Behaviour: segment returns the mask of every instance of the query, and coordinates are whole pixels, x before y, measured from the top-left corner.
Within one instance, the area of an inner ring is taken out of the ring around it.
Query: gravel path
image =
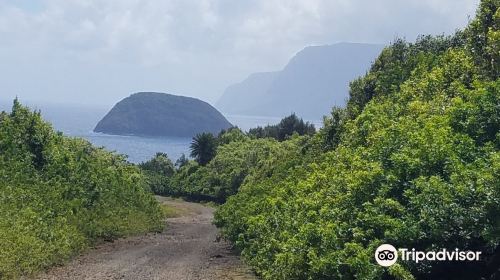
[[[232,251],[229,244],[222,241],[216,242],[218,230],[211,224],[213,216],[213,209],[203,205],[165,198],[159,198],[160,202],[175,208],[179,213],[179,217],[167,219],[167,227],[165,231],[159,234],[151,234],[143,236],[121,239],[114,242],[100,245],[74,260],[65,266],[53,268],[43,275],[39,275],[37,279],[170,279],[174,280],[223,279],[236,279],[240,280],[257,279],[241,262],[237,254]]]

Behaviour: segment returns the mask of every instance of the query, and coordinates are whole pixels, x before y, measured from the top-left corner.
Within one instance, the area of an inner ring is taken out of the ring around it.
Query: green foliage
[[[191,157],[195,158],[199,165],[205,165],[214,157],[216,153],[217,143],[217,139],[210,133],[202,133],[196,135],[193,139],[190,147],[191,151]]]
[[[391,46],[385,48],[373,64],[370,70],[366,75],[351,82],[350,87],[350,96],[347,106],[347,111],[348,117],[352,119],[359,115],[366,104],[376,96],[389,95],[399,91],[402,84],[409,78],[413,71],[425,71],[433,67],[437,62],[438,57],[450,48],[460,47],[465,45],[462,32],[458,32],[453,36],[418,36],[416,43],[408,43],[401,39],[397,39]]]
[[[184,153],[176,160],[175,165],[177,168],[181,168],[188,164],[189,160],[188,159],[185,155]]]
[[[340,137],[343,133],[345,128],[344,127],[345,123],[347,120],[347,110],[343,108],[337,107],[333,107],[332,111],[330,116],[325,116],[323,120],[324,126],[319,132],[323,145],[323,150],[331,150],[335,148],[339,145],[340,141]]]
[[[346,109],[334,109],[331,116],[325,120],[325,126],[313,139],[298,144],[298,139],[281,142],[275,155],[249,171],[236,194],[216,211],[215,222],[242,253],[245,260],[265,279],[498,279],[500,263],[500,80],[491,63],[488,42],[474,53],[464,40],[478,23],[481,30],[496,31],[495,22],[482,19],[484,15],[496,15],[499,2],[486,0],[481,3],[477,18],[464,33],[460,32],[453,37],[422,37],[414,45],[399,41],[384,50],[367,75],[351,84],[351,98]],[[401,262],[389,268],[376,265],[373,255],[376,248],[383,243],[425,251],[443,248],[482,251],[480,262]],[[315,148],[319,141],[320,149]]]
[[[64,137],[61,133],[54,132],[50,125],[43,121],[39,112],[31,112],[16,100],[10,114],[0,113],[0,197],[0,279],[17,278],[63,262],[99,240],[111,240],[121,236],[155,230],[160,230],[162,226],[162,214],[155,199],[145,189],[145,181],[139,169],[128,163],[122,157],[94,147],[85,140]]]
[[[466,31],[467,39],[467,47],[479,68],[481,74],[484,78],[495,79],[500,75],[500,11],[498,8],[500,4],[498,0],[483,0],[480,4],[476,17],[469,26]]]
[[[258,139],[252,140],[247,137],[244,141],[234,141],[219,147],[216,156],[205,166],[200,166],[195,164],[191,164],[181,168],[171,181],[171,188],[180,191],[178,195],[197,200],[205,200],[214,201],[222,203],[230,196],[236,194],[239,188],[249,174],[254,170],[264,165],[268,165],[278,160],[288,153],[287,149],[294,151],[298,150],[295,143],[291,143],[281,144],[273,139]]]
[[[305,134],[309,135],[315,132],[314,126],[298,118],[294,114],[283,119],[278,125],[255,129],[246,134],[236,127],[221,131],[216,138],[211,133],[202,133],[194,137],[191,146],[191,156],[195,158],[195,162],[189,162],[185,156],[180,158],[176,163],[179,170],[175,170],[166,154],[157,154],[155,158],[139,165],[146,173],[149,187],[155,194],[180,197],[191,200],[202,201],[213,201],[222,203],[230,196],[236,193],[248,174],[258,165],[272,157],[277,157],[279,153],[284,153],[275,139],[281,141]],[[266,132],[259,136],[253,133],[259,129]]]
[[[308,122],[304,122],[303,119],[299,119],[295,114],[290,114],[292,115],[286,117],[281,120],[279,124],[275,125],[269,125],[265,127],[260,127],[254,128],[249,130],[248,135],[254,138],[273,138],[279,141],[283,141],[290,137],[296,133],[299,135],[311,135],[315,133],[315,129],[314,125]]]
[[[152,159],[146,162],[140,163],[139,166],[142,169],[151,172],[157,173],[163,175],[167,177],[171,177],[174,174],[175,170],[174,164],[172,162],[168,157],[168,155],[164,153],[158,152]]]
[[[218,136],[218,144],[221,145],[228,144],[232,142],[239,141],[244,141],[248,138],[247,137],[243,131],[242,131],[237,127],[233,127],[229,129],[221,131]]]
[[[158,152],[151,160],[139,164],[139,167],[145,172],[147,180],[148,185],[150,189],[154,194],[161,195],[169,195],[168,188],[170,178],[174,175],[175,171],[175,167],[171,160],[169,159],[167,154]]]
[[[190,200],[201,201],[211,201],[221,203],[225,202],[227,198],[237,193],[239,189],[249,174],[259,174],[255,170],[260,169],[264,166],[271,166],[278,161],[286,159],[285,155],[292,153],[298,153],[304,157],[304,151],[312,138],[295,135],[289,141],[279,142],[272,138],[254,139],[247,136],[236,127],[220,134],[217,140],[220,145],[214,158],[205,165],[201,165],[195,161],[187,161],[175,171],[173,176],[166,176],[159,173],[147,173],[149,186],[156,194],[180,197]]]

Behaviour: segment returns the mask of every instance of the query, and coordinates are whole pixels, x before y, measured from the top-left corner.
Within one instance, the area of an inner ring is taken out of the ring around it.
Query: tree
[[[315,133],[315,129],[314,125],[308,122],[304,122],[302,118],[298,118],[295,113],[282,119],[278,125],[278,140],[282,141],[293,135],[294,133],[298,133],[300,135],[311,135]]]
[[[195,158],[198,163],[203,166],[207,164],[216,154],[217,142],[216,138],[210,133],[202,133],[198,134],[194,137],[190,146],[191,153],[191,157]]]
[[[474,58],[476,64],[480,67],[482,75],[493,80],[497,78],[500,74],[500,12],[498,0],[483,0],[480,3],[476,17],[466,30],[467,40],[467,47]]]
[[[320,130],[320,134],[322,138],[323,145],[323,149],[327,150],[332,150],[336,148],[340,142],[340,137],[344,130],[344,126],[347,119],[347,110],[343,108],[337,107],[333,107],[330,117],[324,117],[324,127]]]
[[[222,130],[219,134],[217,138],[218,143],[219,145],[223,145],[228,144],[235,141],[243,141],[248,138],[243,131],[237,127],[233,127],[227,130]]]
[[[142,168],[142,169],[163,175],[167,177],[171,177],[174,174],[175,170],[174,165],[170,159],[169,159],[167,154],[165,153],[158,152],[152,159],[146,162],[144,162],[138,165]]]
[[[181,168],[187,165],[189,161],[183,152],[181,156],[181,157],[178,158],[175,163],[175,166],[180,169]]]
[[[273,138],[280,141],[283,141],[287,139],[295,133],[299,135],[311,135],[315,133],[315,129],[314,125],[308,122],[304,122],[302,118],[298,118],[295,113],[282,119],[279,124],[275,125],[268,125],[263,128],[261,127],[254,128],[249,130],[248,135],[254,138]]]

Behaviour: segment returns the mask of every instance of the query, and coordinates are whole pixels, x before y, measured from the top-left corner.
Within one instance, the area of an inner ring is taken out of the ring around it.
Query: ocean
[[[62,104],[58,105],[54,104],[49,105],[28,103],[27,106],[33,109],[37,109],[41,110],[43,118],[51,123],[55,129],[62,132],[66,135],[72,137],[80,137],[86,139],[96,146],[103,147],[108,150],[126,155],[128,160],[133,163],[139,163],[150,159],[158,152],[166,153],[174,162],[183,154],[189,156],[190,151],[189,149],[192,139],[184,137],[150,137],[128,136],[109,135],[100,133],[94,133],[93,130],[98,122],[111,108],[103,108],[86,106]],[[230,115],[225,115],[228,120],[233,124],[246,131],[251,128],[258,126],[264,126],[270,124],[275,124],[279,122],[281,118],[252,116]],[[0,110],[10,111],[12,103],[0,102]],[[310,121],[318,127],[321,127],[321,121]]]

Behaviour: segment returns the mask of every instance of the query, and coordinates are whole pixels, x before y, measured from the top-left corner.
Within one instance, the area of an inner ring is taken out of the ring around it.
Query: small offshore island
[[[117,135],[128,135],[162,137],[162,136],[185,137],[191,137],[199,133],[206,132],[217,134],[223,129],[227,129],[233,126],[223,115],[212,106],[205,102],[195,98],[155,92],[140,92],[131,95],[117,103],[104,117],[95,127],[94,132]]]

